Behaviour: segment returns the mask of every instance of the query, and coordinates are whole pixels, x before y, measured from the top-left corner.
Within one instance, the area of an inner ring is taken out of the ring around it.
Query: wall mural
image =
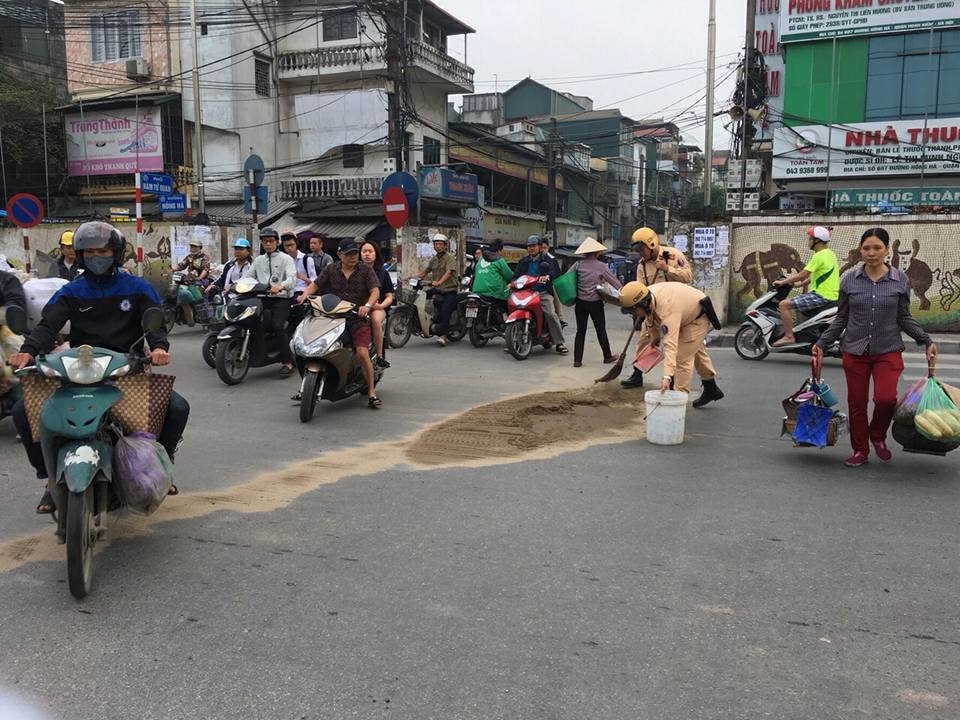
[[[960,247],[953,224],[942,219],[937,222],[897,222],[889,218],[878,218],[873,225],[885,228],[890,233],[891,243],[888,261],[907,275],[911,289],[911,312],[928,331],[960,331]],[[770,283],[779,277],[802,269],[811,254],[805,232],[811,223],[802,225],[765,225],[735,226],[733,237],[728,322],[742,322],[744,309],[760,295],[766,292]],[[841,275],[860,263],[858,247],[860,236],[871,223],[843,224],[833,223],[831,247],[838,257]]]

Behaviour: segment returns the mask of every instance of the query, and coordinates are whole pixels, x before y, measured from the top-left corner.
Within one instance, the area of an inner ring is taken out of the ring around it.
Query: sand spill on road
[[[153,526],[167,521],[197,518],[222,510],[249,513],[266,513],[284,507],[306,493],[349,476],[376,474],[399,467],[437,469],[448,467],[477,467],[555,457],[563,452],[580,450],[592,444],[623,442],[641,437],[644,429],[642,392],[622,390],[616,382],[608,385],[524,395],[479,406],[430,426],[406,438],[351,447],[297,463],[229,487],[213,491],[184,492],[167,500],[152,517],[124,516],[111,523],[110,538],[130,537],[150,533]],[[29,562],[44,561],[63,562],[64,552],[49,528],[45,531],[0,542],[0,572],[9,572]]]

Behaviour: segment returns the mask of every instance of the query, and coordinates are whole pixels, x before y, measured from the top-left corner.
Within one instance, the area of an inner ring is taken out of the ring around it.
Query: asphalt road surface
[[[506,457],[497,445],[463,463],[451,430],[444,464],[425,466],[412,460],[411,449],[432,431],[435,440],[463,410],[518,396],[587,386],[605,370],[594,343],[581,370],[551,352],[517,363],[497,343],[478,351],[465,343],[441,349],[417,338],[393,354],[376,413],[360,399],[321,405],[311,424],[302,425],[289,398],[297,384],[269,369],[252,371],[244,383],[229,389],[199,359],[200,332],[177,331],[173,348],[177,387],[193,405],[187,440],[176,460],[181,491],[148,520],[125,519],[96,558],[94,592],[80,603],[67,592],[63,550],[53,543],[51,522],[32,513],[40,493],[6,419],[0,427],[0,681],[0,692],[25,700],[47,719],[141,718],[670,719],[960,718],[960,640],[957,458],[896,454],[892,463],[845,469],[849,446],[801,450],[779,437],[782,400],[809,372],[803,357],[779,357],[748,364],[728,349],[712,350],[727,398],[700,411],[688,407],[685,443],[670,447],[647,444],[639,428],[640,414],[609,393],[597,407],[541,412]],[[912,354],[901,388],[923,373],[922,356]],[[627,339],[622,316],[610,313],[615,348]],[[824,376],[843,397],[842,372],[831,360]],[[490,425],[514,423],[505,405],[492,408]],[[960,362],[943,359],[942,376],[960,379]],[[27,718],[0,700],[0,718]],[[532,397],[530,413],[547,405]]]

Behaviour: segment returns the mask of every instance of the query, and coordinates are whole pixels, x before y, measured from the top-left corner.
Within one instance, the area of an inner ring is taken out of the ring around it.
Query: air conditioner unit
[[[126,74],[129,79],[137,80],[141,80],[149,78],[150,72],[149,62],[144,58],[127,59],[126,66]]]

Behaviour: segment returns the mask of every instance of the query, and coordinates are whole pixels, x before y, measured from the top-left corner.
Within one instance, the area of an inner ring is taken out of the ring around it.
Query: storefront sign
[[[69,176],[125,174],[141,171],[157,171],[163,169],[163,154],[159,113],[154,108],[140,110],[139,114],[133,109],[119,109],[101,112],[88,112],[65,115],[65,127]]]
[[[434,167],[425,167],[420,169],[420,192],[422,197],[467,202],[477,204],[477,176],[470,173],[458,174],[448,168]]]
[[[767,95],[766,106],[767,110],[760,122],[754,124],[756,131],[752,142],[772,140],[772,125],[769,119],[783,117],[783,89],[784,65],[779,26],[781,7],[786,8],[786,0],[759,0],[756,4],[755,27],[755,48],[761,52],[764,60]]]
[[[782,43],[869,34],[896,33],[943,28],[960,24],[960,2],[956,0],[847,0],[780,0],[780,34]]]
[[[907,207],[922,206],[960,206],[960,186],[952,187],[909,187],[894,189],[863,188],[836,190],[831,192],[831,204],[832,208],[865,207],[886,205]]]
[[[960,117],[931,119],[924,128],[923,119],[875,123],[860,123],[831,128],[821,125],[779,126],[774,133],[773,178],[778,179],[798,180],[827,177],[828,169],[830,177],[879,177],[885,175],[932,173],[955,173],[960,171]]]

